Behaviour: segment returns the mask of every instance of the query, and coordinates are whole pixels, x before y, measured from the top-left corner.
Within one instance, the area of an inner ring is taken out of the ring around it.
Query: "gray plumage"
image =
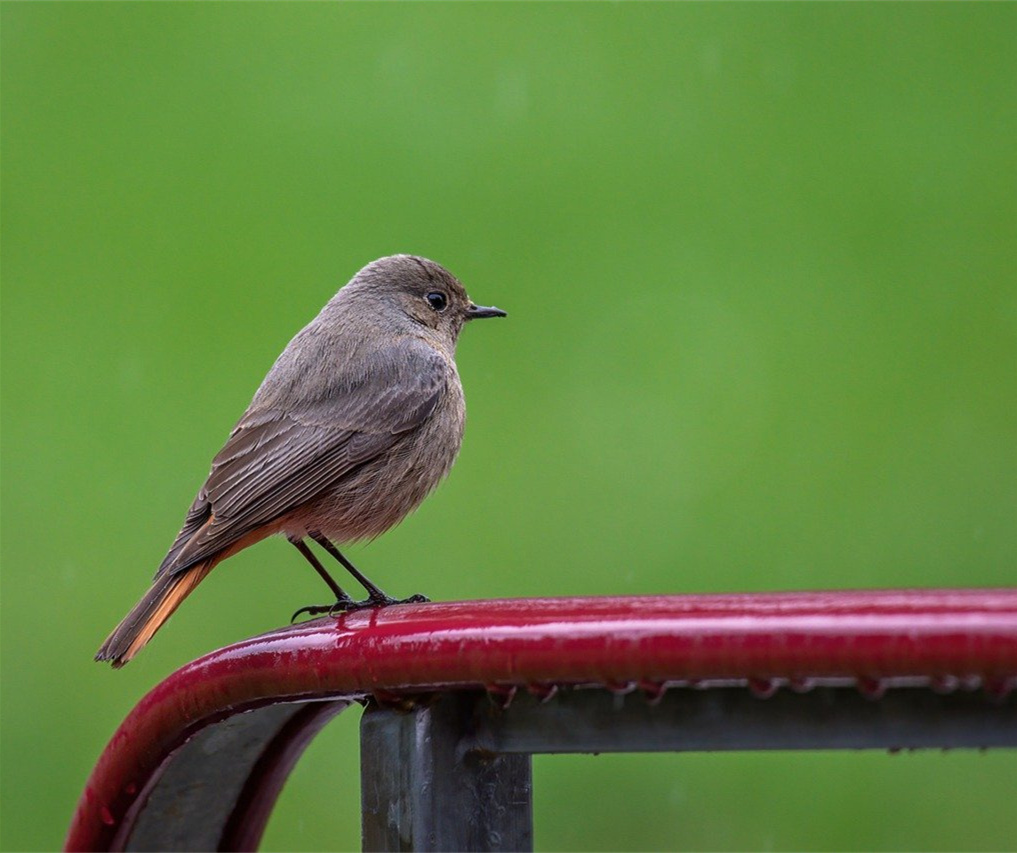
[[[465,322],[474,317],[505,316],[499,309],[475,307],[458,280],[438,264],[420,257],[398,254],[366,265],[283,350],[216,458],[185,519],[184,525],[158,570],[152,590],[111,635],[95,657],[120,665],[131,658],[216,563],[270,534],[282,532],[295,541],[315,533],[342,543],[375,536],[394,526],[418,505],[450,471],[460,447],[465,419],[464,396],[454,358],[457,338]],[[188,583],[172,582],[194,571]]]

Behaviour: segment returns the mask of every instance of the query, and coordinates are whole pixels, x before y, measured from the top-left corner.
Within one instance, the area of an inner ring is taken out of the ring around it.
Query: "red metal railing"
[[[414,694],[481,689],[502,703],[519,687],[544,695],[558,685],[602,685],[617,690],[636,688],[657,699],[668,687],[749,684],[760,697],[787,683],[801,691],[810,686],[855,684],[872,697],[897,684],[926,685],[940,692],[977,687],[999,700],[1017,684],[1017,589],[995,590],[924,590],[481,601],[423,604],[364,611],[292,626],[215,651],[177,671],[144,697],[115,733],[88,780],[66,839],[67,850],[109,850],[155,842],[167,822],[158,820],[160,797],[185,790],[188,774],[216,772],[220,816],[195,836],[195,826],[181,843],[242,850],[255,847],[282,782],[310,738],[329,718],[355,700],[373,697],[389,704]],[[248,730],[242,753],[188,760],[185,746],[225,721]]]

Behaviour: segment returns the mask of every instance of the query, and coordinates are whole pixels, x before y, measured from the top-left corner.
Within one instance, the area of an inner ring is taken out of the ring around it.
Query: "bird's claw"
[[[323,605],[313,605],[303,607],[294,612],[289,622],[293,624],[301,614],[307,614],[311,616],[326,614],[333,617],[339,613],[357,608],[358,603],[349,598],[344,600],[339,600],[331,604]]]
[[[403,599],[396,599],[386,595],[371,597],[362,602],[357,603],[358,607],[385,607],[394,605],[420,603],[426,603],[431,600],[426,596],[421,594],[415,594]]]
[[[291,616],[290,623],[294,623],[300,615],[305,614],[313,617],[324,614],[333,617],[343,613],[372,608],[380,608],[402,604],[425,603],[431,601],[427,596],[420,594],[415,594],[403,599],[396,599],[388,596],[370,597],[361,601],[355,601],[351,599],[341,599],[329,605],[313,605],[300,608]]]

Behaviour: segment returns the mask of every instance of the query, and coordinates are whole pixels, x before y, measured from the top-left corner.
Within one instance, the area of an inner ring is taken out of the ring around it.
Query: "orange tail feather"
[[[219,560],[210,558],[182,572],[157,578],[149,590],[114,630],[99,649],[94,658],[98,661],[109,661],[115,669],[121,667],[129,661],[147,644],[162,625],[208,573]]]

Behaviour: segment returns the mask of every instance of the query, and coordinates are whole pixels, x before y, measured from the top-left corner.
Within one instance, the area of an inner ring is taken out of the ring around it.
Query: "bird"
[[[106,639],[94,657],[120,668],[134,657],[217,564],[272,534],[284,534],[328,585],[336,602],[297,610],[312,615],[427,600],[423,595],[394,600],[362,574],[336,545],[374,538],[406,518],[448,474],[460,449],[465,420],[465,399],[455,360],[456,341],[465,324],[476,319],[508,316],[501,309],[473,304],[459,280],[438,263],[416,255],[400,254],[377,259],[360,270],[284,348],[216,457],[148,591]],[[367,590],[367,599],[357,602],[337,584],[308,545],[308,539],[318,543]]]

